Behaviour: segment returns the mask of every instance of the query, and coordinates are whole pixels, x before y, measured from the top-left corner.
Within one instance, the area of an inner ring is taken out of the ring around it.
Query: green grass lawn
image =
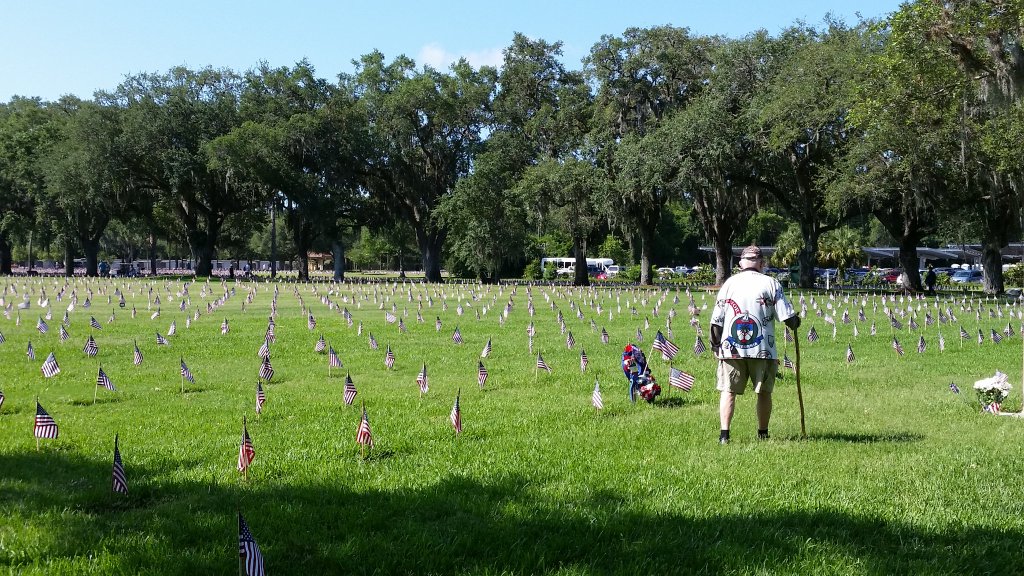
[[[9,279],[8,304],[31,288],[32,308],[0,319],[0,388],[6,396],[0,419],[0,572],[16,574],[231,574],[238,567],[237,512],[243,512],[272,574],[376,573],[381,574],[1020,574],[1024,529],[1024,420],[982,414],[970,384],[1001,369],[1015,386],[1003,408],[1020,410],[1021,354],[1020,320],[987,316],[996,301],[982,301],[981,319],[946,299],[959,321],[941,326],[947,345],[940,354],[936,326],[925,327],[924,314],[934,301],[920,301],[919,331],[896,331],[907,355],[899,359],[891,347],[892,332],[876,295],[837,296],[832,316],[849,308],[854,324],[839,323],[837,338],[810,304],[829,304],[828,296],[805,294],[809,311],[799,336],[814,325],[822,340],[800,343],[808,438],[800,439],[799,413],[792,371],[776,387],[771,441],[757,441],[753,394],[739,398],[730,446],[720,446],[711,352],[694,359],[686,293],[605,289],[531,288],[537,315],[529,317],[527,287],[375,285],[280,284],[272,360],[275,373],[262,416],[253,413],[259,358],[275,284],[229,284],[237,293],[210,314],[205,310],[226,288],[191,284],[188,310],[178,311],[180,283],[154,285],[162,300],[160,318],[151,319],[147,284],[76,281],[57,302],[55,282]],[[682,350],[674,363],[697,377],[692,393],[668,389],[668,362],[651,359],[664,393],[655,404],[629,404],[619,363],[622,346],[642,330],[646,350],[674,307],[673,339]],[[36,441],[32,432],[36,396],[60,427],[60,439]],[[118,433],[130,494],[110,493],[114,435]],[[257,454],[246,481],[236,469],[243,415]],[[362,458],[355,437],[364,400],[374,435],[374,449]],[[39,287],[45,286],[54,313],[47,335],[37,331]],[[1000,343],[976,344],[977,330],[1004,329],[1008,321],[1019,334]],[[321,332],[345,364],[329,378],[327,356],[313,351]],[[488,337],[493,344],[486,389],[477,387],[477,363]],[[80,301],[70,316],[69,341],[60,342],[57,330],[74,288]],[[563,314],[577,346],[569,351],[545,293]],[[448,414],[460,389],[464,432],[456,438]],[[119,390],[101,390],[93,403],[98,362]],[[705,334],[714,295],[695,294]],[[359,389],[355,407],[341,402],[346,372]],[[39,368],[53,350],[62,373],[44,379]],[[603,389],[605,410],[597,413],[589,403],[596,378]],[[421,398],[415,376],[426,362],[431,390]],[[197,380],[181,394],[180,357]],[[384,321],[394,303],[409,332]],[[100,346],[97,359],[81,352],[90,332]],[[127,308],[106,302],[116,286],[125,290]],[[166,348],[155,343],[174,320],[178,329]],[[867,322],[855,322],[861,297],[868,297]],[[316,317],[317,329],[309,331],[300,298]],[[503,327],[498,316],[511,296],[515,306]],[[131,361],[135,339],[146,358],[138,368]],[[537,327],[533,354],[526,347],[529,321]],[[389,344],[398,359],[392,371],[383,364]],[[554,371],[536,374],[537,351]],[[579,371],[580,346],[590,358],[587,374]],[[927,352],[915,352],[919,332],[927,337]],[[961,323],[973,337],[961,345],[957,334]],[[857,361],[848,366],[844,351],[852,342]],[[199,308],[203,315],[186,329],[186,318]],[[611,344],[601,344],[600,327],[611,333]],[[340,308],[349,309],[355,325],[348,327]],[[465,344],[451,342],[457,325]],[[31,338],[37,360],[24,353]],[[90,331],[90,315],[104,326]],[[367,345],[372,331],[381,349]],[[91,287],[92,307],[82,307]],[[232,328],[221,336],[224,317]]]

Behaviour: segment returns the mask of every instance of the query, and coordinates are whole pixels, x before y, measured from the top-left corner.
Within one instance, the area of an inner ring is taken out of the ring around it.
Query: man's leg
[[[735,394],[727,390],[723,390],[720,395],[720,422],[722,431],[729,431],[735,407]]]
[[[761,392],[757,394],[756,408],[758,423],[758,437],[764,439],[768,438],[768,431],[772,408],[772,397],[770,392]]]

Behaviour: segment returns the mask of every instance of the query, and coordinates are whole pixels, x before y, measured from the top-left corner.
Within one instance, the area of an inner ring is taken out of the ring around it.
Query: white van
[[[621,271],[621,266],[612,264],[614,265],[609,265],[605,267],[605,271],[608,277],[612,277],[616,275]]]

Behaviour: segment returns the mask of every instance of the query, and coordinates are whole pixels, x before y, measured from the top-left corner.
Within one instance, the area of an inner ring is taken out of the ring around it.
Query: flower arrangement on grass
[[[997,370],[994,376],[976,381],[973,386],[984,411],[996,414],[1000,412],[1001,407],[1001,403],[1009,394],[1011,387],[1008,381],[1008,376]]]

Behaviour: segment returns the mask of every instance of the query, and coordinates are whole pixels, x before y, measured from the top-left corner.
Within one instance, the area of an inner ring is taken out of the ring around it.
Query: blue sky
[[[333,79],[340,72],[351,72],[351,60],[378,48],[389,60],[400,53],[442,69],[462,55],[475,65],[500,63],[501,52],[518,30],[530,37],[564,42],[565,62],[574,69],[603,34],[620,35],[626,28],[669,24],[689,28],[694,33],[738,37],[762,27],[773,34],[799,19],[818,24],[829,11],[851,23],[859,13],[866,18],[882,17],[898,8],[898,0],[794,0],[786,1],[720,0],[713,2],[654,0],[537,1],[499,2],[452,0],[442,2],[318,0],[184,0],[157,2],[152,0],[11,0],[0,18],[0,101],[8,101],[13,95],[36,96],[51,100],[68,93],[89,98],[96,89],[114,89],[127,74],[165,71],[174,65],[228,67],[242,72],[263,61],[282,67],[307,57],[322,77]]]

